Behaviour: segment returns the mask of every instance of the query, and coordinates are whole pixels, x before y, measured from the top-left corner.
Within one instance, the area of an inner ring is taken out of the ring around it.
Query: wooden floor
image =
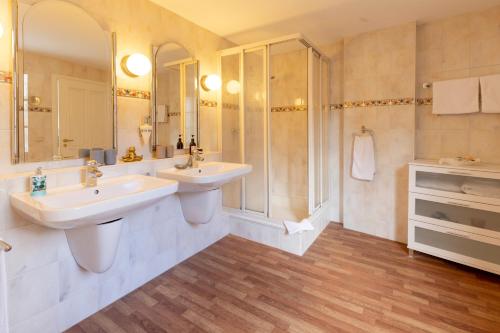
[[[500,277],[417,253],[414,259],[408,258],[405,245],[353,232],[334,225],[328,227],[303,258],[232,236],[227,237],[70,329],[70,332],[324,332],[500,332]]]

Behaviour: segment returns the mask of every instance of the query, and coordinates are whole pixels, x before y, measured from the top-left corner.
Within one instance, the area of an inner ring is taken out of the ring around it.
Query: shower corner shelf
[[[408,247],[410,251],[417,251],[494,273],[500,274],[500,165],[496,165],[465,167],[445,166],[429,161],[414,161],[409,168],[409,201],[408,224]]]

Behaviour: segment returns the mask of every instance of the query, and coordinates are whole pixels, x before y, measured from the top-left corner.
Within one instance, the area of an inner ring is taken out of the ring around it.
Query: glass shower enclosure
[[[328,166],[329,80],[329,60],[300,34],[224,50],[220,52],[219,64],[222,86],[218,104],[221,117],[221,149],[223,161],[251,164],[254,171],[239,182],[234,182],[223,187],[223,205],[228,209],[240,210],[242,214],[251,214],[275,220],[301,221],[328,203],[329,195]]]

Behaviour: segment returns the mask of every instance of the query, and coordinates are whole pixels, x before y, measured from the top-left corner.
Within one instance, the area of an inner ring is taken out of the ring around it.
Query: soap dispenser
[[[196,144],[194,135],[192,135],[191,140],[189,146],[189,153],[192,155],[195,149],[196,150],[197,148],[197,144]]]
[[[177,144],[177,149],[183,149],[184,147],[182,140],[182,136],[180,133],[179,136]]]
[[[30,188],[31,196],[35,197],[39,196],[43,196],[46,195],[47,185],[46,181],[47,176],[42,174],[42,168],[38,167],[34,175],[30,177]]]

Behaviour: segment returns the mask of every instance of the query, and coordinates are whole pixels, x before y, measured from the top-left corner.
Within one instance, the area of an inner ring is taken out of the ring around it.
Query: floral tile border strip
[[[12,74],[9,72],[0,71],[0,83],[12,83]]]
[[[416,100],[416,105],[420,106],[421,105],[432,105],[433,103],[433,98],[420,98]]]
[[[392,99],[376,100],[354,101],[348,101],[341,104],[334,104],[330,105],[330,110],[334,111],[339,110],[353,108],[371,107],[388,106],[393,106],[410,105],[419,104],[420,100],[416,100],[412,97],[405,98]]]
[[[51,107],[34,107],[30,106],[28,109],[29,112],[49,113],[53,112]],[[24,107],[22,106],[20,106],[19,111],[24,111]]]
[[[290,112],[307,111],[308,109],[307,105],[294,105],[290,106],[283,106],[271,107],[271,112]]]
[[[213,101],[201,99],[200,102],[200,106],[203,107],[217,107],[217,102],[215,101]]]
[[[122,88],[117,88],[117,96],[122,97],[126,97],[142,99],[150,100],[151,98],[151,92],[132,89]]]

